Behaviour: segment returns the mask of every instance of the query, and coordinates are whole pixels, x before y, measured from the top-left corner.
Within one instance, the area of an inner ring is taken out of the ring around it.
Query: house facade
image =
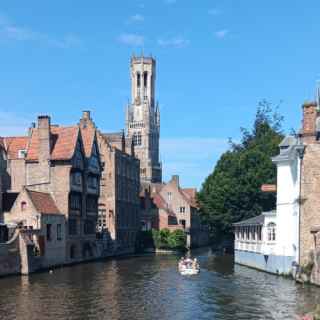
[[[209,240],[207,227],[201,223],[200,214],[196,199],[196,189],[192,188],[180,188],[179,177],[180,176],[174,175],[168,183],[158,184],[152,186],[153,190],[152,196],[154,204],[158,210],[157,216],[152,223],[156,230],[166,229],[172,230],[171,231],[179,229],[185,231],[187,235],[187,247],[195,247],[207,245]]]
[[[96,129],[95,125],[90,116],[90,112],[85,111],[80,121],[80,128],[91,128],[91,130],[96,130],[98,143],[100,152],[100,161],[103,166],[102,174],[100,184],[100,191],[98,213],[97,230],[102,238],[110,239],[109,251],[116,253],[116,254],[134,252],[135,248],[137,234],[140,229],[140,201],[139,197],[140,183],[140,164],[138,159],[134,155],[134,148],[131,140],[126,139],[123,132],[105,134]]]
[[[277,202],[275,211],[263,213],[259,216],[239,222],[234,224],[235,232],[235,262],[269,272],[279,274],[289,274],[292,270],[293,265],[299,264],[299,241],[300,201],[301,163],[304,151],[304,147],[300,139],[292,136],[288,136],[283,139],[279,146],[280,150],[280,154],[271,160],[277,165],[277,184],[276,188],[277,196]]]

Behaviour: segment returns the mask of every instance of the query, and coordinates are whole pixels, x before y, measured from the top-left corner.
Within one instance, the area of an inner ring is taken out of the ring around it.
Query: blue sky
[[[22,134],[39,113],[51,114],[54,123],[69,124],[77,122],[83,109],[90,109],[99,128],[106,131],[120,130],[124,125],[124,108],[130,94],[129,67],[130,56],[134,52],[154,55],[157,60],[157,95],[161,108],[161,156],[163,163],[165,181],[173,174],[178,173],[184,186],[200,186],[203,180],[212,169],[219,156],[227,147],[227,138],[239,138],[239,127],[252,124],[258,101],[264,98],[277,105],[281,100],[280,112],[285,116],[284,129],[299,128],[301,116],[301,103],[314,97],[316,82],[320,77],[319,65],[320,55],[319,41],[320,31],[319,15],[320,1],[232,0],[137,0],[99,1],[69,0],[41,1],[1,0],[0,9],[0,135]]]

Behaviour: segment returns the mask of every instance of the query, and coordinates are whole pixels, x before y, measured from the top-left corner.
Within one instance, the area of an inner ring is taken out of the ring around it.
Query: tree
[[[278,146],[283,137],[281,129],[281,125],[283,118],[270,106],[272,105],[264,100],[259,103],[252,130],[241,128],[242,138],[238,144],[230,140],[230,149],[221,156],[216,165],[212,173],[206,178],[198,195],[198,200],[200,204],[203,218],[208,222],[211,227],[213,239],[220,241],[224,239],[232,238],[233,234],[232,224],[241,220],[246,219],[261,214],[261,212],[270,210],[274,208],[276,201],[275,194],[269,194],[263,193],[260,189],[262,184],[267,183],[273,184],[276,183],[276,170],[270,158],[278,153]]]

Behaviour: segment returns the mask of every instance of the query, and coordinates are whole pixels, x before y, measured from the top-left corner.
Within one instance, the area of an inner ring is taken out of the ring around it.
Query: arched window
[[[140,88],[141,84],[141,76],[139,72],[137,72],[137,87]]]
[[[21,204],[21,211],[25,211],[27,206],[27,203],[24,201],[22,201]]]
[[[275,241],[276,239],[276,224],[272,222],[267,225],[268,239],[268,241]]]
[[[146,70],[143,74],[143,80],[144,86],[146,89],[147,85],[148,72],[146,72]]]

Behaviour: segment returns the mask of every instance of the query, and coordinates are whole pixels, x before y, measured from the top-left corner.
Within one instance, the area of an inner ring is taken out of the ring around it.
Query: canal
[[[52,274],[47,272],[35,274],[28,277],[12,277],[0,279],[0,319],[26,319],[30,320],[63,319],[164,319],[186,320],[209,319],[233,320],[268,319],[295,319],[299,315],[312,309],[317,301],[320,301],[320,288],[297,285],[291,280],[242,267],[233,265],[232,256],[216,257],[207,249],[193,252],[198,259],[202,268],[200,275],[189,277],[182,277],[177,271],[178,257],[170,255],[133,257],[78,265],[54,270]]]

